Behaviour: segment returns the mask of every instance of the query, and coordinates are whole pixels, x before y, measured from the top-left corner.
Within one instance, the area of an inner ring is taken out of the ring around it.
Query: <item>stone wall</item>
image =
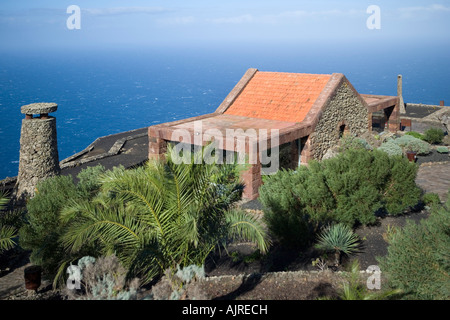
[[[23,119],[22,123],[20,143],[20,155],[18,179],[18,188],[17,192],[18,196],[26,193],[31,196],[34,196],[35,187],[38,182],[50,176],[56,175],[60,173],[59,161],[57,145],[56,128],[56,120],[53,116],[46,119],[37,118]]]
[[[345,80],[337,90],[336,93],[324,107],[323,112],[313,132],[310,136],[311,149],[313,159],[321,160],[327,150],[335,146],[339,139],[340,131],[339,129],[341,125],[345,125],[345,131],[356,135],[360,135],[368,130],[368,112],[367,108],[350,86],[352,86]]]

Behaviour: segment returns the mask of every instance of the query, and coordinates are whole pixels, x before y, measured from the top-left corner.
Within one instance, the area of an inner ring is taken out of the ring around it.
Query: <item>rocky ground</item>
[[[208,265],[206,270],[209,277],[218,277],[216,281],[207,281],[204,288],[213,299],[232,299],[257,300],[262,299],[279,300],[305,300],[316,299],[321,297],[336,298],[346,277],[340,271],[348,271],[352,261],[358,259],[361,271],[365,270],[371,265],[378,265],[377,257],[386,256],[388,244],[385,239],[389,228],[396,226],[404,226],[407,220],[411,220],[417,222],[428,217],[429,213],[426,209],[396,217],[389,217],[379,218],[376,224],[372,226],[362,226],[356,229],[356,232],[363,241],[363,248],[360,253],[344,258],[340,267],[336,268],[325,268],[323,273],[318,266],[313,266],[312,261],[320,257],[320,253],[312,248],[302,251],[291,250],[275,246],[267,256],[254,260],[255,248],[248,244],[241,244],[230,247],[230,252],[238,252],[239,254],[224,255]],[[332,261],[328,261],[328,265],[332,265]],[[245,261],[249,256],[251,261]],[[241,277],[244,273],[248,277]]]

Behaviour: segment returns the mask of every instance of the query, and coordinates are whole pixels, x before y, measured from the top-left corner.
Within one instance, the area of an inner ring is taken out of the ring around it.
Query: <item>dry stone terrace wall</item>
[[[337,90],[335,95],[331,99],[324,107],[322,115],[317,124],[313,132],[310,136],[312,149],[312,155],[314,159],[321,160],[327,151],[338,143],[340,133],[339,129],[341,125],[345,125],[346,130],[351,134],[360,135],[368,130],[368,112],[367,108],[351,88],[347,81],[344,81]]]

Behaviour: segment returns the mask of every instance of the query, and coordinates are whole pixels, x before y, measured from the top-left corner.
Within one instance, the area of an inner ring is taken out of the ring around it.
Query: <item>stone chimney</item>
[[[33,197],[35,193],[35,189],[38,182],[52,176],[58,175],[60,171],[57,143],[56,124],[56,119],[47,114],[57,111],[57,104],[53,103],[34,103],[21,107],[21,113],[25,114],[25,119],[22,120],[20,143],[20,150],[19,169],[16,187],[17,188],[16,197],[19,198],[28,196]]]
[[[406,112],[405,105],[402,94],[402,75],[398,75],[397,88],[397,94],[399,98],[400,109],[400,113],[403,114],[407,113]]]

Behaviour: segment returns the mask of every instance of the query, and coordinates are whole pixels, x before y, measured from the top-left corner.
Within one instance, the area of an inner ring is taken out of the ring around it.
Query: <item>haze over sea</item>
[[[406,102],[438,104],[441,99],[450,104],[450,62],[448,58],[449,47],[432,47],[422,44],[410,44],[382,46],[372,46],[369,42],[364,44],[346,44],[341,41],[338,46],[332,43],[296,43],[282,46],[275,43],[247,46],[243,45],[204,47],[187,46],[182,49],[169,46],[138,48],[111,48],[83,50],[30,50],[4,51],[0,56],[0,127],[1,144],[0,153],[0,179],[17,175],[19,160],[19,143],[21,122],[24,117],[20,112],[21,105],[37,102],[54,102],[58,104],[58,111],[51,115],[56,116],[59,156],[61,160],[85,148],[98,137],[213,112],[237,83],[248,68],[257,68],[262,71],[313,73],[343,73],[360,93],[386,95],[397,95],[396,83],[398,74],[403,74],[403,95]]]

